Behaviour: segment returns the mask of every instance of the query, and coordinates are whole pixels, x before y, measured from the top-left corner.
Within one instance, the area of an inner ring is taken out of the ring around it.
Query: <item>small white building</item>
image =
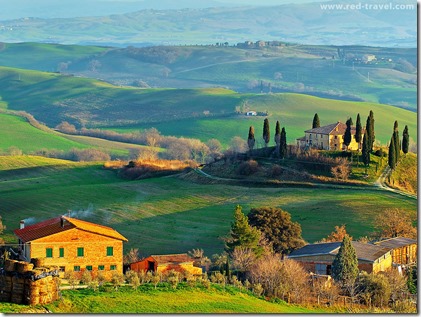
[[[246,116],[257,116],[257,112],[255,111],[248,111],[247,113],[246,111]]]

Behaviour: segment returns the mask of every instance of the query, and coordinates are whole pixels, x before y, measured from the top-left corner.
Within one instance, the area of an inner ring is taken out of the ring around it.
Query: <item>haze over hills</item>
[[[416,8],[412,3],[412,9],[390,10],[353,10],[323,9],[320,3],[298,3],[275,6],[249,7],[225,7],[199,8],[193,5],[188,9],[144,10],[122,14],[105,15],[97,3],[90,2],[82,6],[92,17],[64,18],[28,18],[11,20],[0,22],[0,42],[21,42],[28,41],[70,44],[93,44],[97,45],[126,46],[130,45],[139,46],[167,44],[212,44],[218,42],[226,42],[233,44],[250,40],[275,40],[311,44],[393,46],[416,47]],[[336,1],[329,4],[347,4],[342,1]],[[368,4],[376,4],[376,1],[367,1]],[[216,0],[208,3],[215,5]],[[186,7],[191,2],[185,2]],[[115,5],[115,1],[109,4]]]

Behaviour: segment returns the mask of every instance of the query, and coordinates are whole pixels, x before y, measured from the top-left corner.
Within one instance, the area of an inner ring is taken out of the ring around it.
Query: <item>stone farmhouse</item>
[[[82,272],[86,270],[97,273],[101,271],[106,278],[110,278],[113,272],[123,273],[123,242],[128,241],[125,237],[112,228],[65,216],[61,216],[31,225],[25,226],[22,220],[20,228],[13,231],[19,240],[19,249],[20,259],[28,262],[34,258],[43,258],[46,266],[58,266],[61,272],[68,271]]]
[[[309,244],[299,249],[293,251],[287,258],[300,262],[306,270],[312,273],[322,275],[331,275],[331,270],[333,261],[339,250],[341,242],[332,242],[328,243]],[[359,270],[363,270],[369,273],[377,273],[382,271],[386,271],[392,268],[392,251],[388,248],[384,248],[378,245],[367,243],[366,244],[354,241],[352,241],[352,244],[355,249],[358,260],[358,266]]]
[[[340,122],[335,123],[320,127],[311,129],[305,131],[305,136],[297,139],[297,146],[302,149],[313,148],[324,150],[336,150],[334,151],[346,150],[346,148],[343,141],[346,128],[346,124]],[[355,127],[351,127],[351,136],[352,134],[351,142],[348,147],[349,150],[356,150],[361,149],[361,145],[356,142],[354,137],[355,133]],[[363,129],[362,134],[362,139],[366,129]]]

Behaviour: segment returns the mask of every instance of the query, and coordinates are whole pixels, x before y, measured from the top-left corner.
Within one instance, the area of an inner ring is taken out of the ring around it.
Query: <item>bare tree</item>
[[[140,260],[139,251],[139,249],[137,248],[131,248],[127,254],[125,255],[124,256],[123,262],[126,264],[130,264],[136,262]]]
[[[256,257],[252,249],[245,247],[239,246],[234,248],[232,255],[233,264],[236,269],[243,272],[248,272],[253,265],[256,261]]]

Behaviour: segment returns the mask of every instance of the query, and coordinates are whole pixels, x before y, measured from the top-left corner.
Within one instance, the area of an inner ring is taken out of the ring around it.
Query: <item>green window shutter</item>
[[[46,248],[46,257],[48,258],[52,258],[53,256],[53,249],[51,248]]]
[[[91,271],[92,271],[92,267],[93,266],[89,265],[87,267],[86,265],[86,270]]]
[[[74,266],[74,270],[75,272],[79,272],[80,270],[80,266]]]
[[[105,269],[104,265],[99,265],[98,268],[99,271],[103,271]]]
[[[78,247],[77,250],[77,256],[79,257],[83,257],[84,255],[84,248],[82,247]]]
[[[62,257],[60,258],[64,257],[64,248],[59,248],[59,257]]]
[[[117,266],[115,265],[111,265],[110,268],[110,270],[116,270],[117,268]]]
[[[113,247],[107,247],[107,254],[106,252],[107,256],[113,256]]]

